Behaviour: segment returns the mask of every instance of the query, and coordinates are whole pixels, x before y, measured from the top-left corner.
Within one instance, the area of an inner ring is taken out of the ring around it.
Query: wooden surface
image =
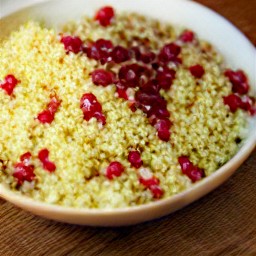
[[[256,149],[251,156],[242,166],[231,179],[222,186],[200,200],[181,210],[162,219],[126,228],[94,228],[69,225],[46,220],[32,215],[23,211],[0,199],[0,256],[55,255],[133,255],[159,255],[190,256],[197,255],[201,256],[208,255],[233,255],[256,256]],[[250,40],[256,44],[256,0],[197,0],[215,10],[230,20],[247,35]]]

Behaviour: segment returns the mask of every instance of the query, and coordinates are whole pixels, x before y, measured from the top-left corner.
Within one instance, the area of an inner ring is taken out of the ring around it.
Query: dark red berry
[[[88,57],[93,59],[98,60],[102,63],[100,64],[104,64],[109,61],[110,61],[111,53],[113,46],[112,42],[109,40],[101,39],[99,39],[93,43],[87,48],[86,49],[86,53]]]
[[[161,88],[165,90],[169,90],[171,86],[173,81],[175,78],[175,74],[176,74],[175,70],[171,69],[167,68],[169,67],[165,67],[161,70],[158,70],[157,73],[156,78],[158,83]]]
[[[204,74],[205,73],[204,68],[200,65],[199,64],[189,67],[190,73],[195,77],[200,79]]]
[[[181,41],[185,43],[189,43],[194,41],[195,37],[194,32],[193,32],[189,30],[184,30],[186,31],[183,31],[179,38],[180,38]]]
[[[170,130],[171,125],[171,121],[167,118],[163,118],[165,119],[158,119],[154,125],[155,129],[156,128],[158,136],[161,140],[166,141],[166,142],[169,141],[171,133]]]
[[[116,90],[117,93],[119,98],[124,98],[122,99],[128,100],[128,97],[126,89],[122,89],[117,87]]]
[[[124,168],[122,164],[116,161],[115,162],[111,162],[109,166],[107,167],[106,172],[106,177],[111,180],[115,177],[119,177],[124,172]]]
[[[112,60],[113,62],[117,63],[121,63],[126,61],[130,59],[130,55],[128,50],[125,48],[121,46],[115,46],[111,54]]]
[[[52,162],[49,160],[49,150],[47,149],[43,149],[39,151],[38,156],[39,160],[42,162],[43,166],[44,169],[50,172],[54,172],[56,169],[56,165]]]
[[[105,6],[98,10],[95,16],[95,20],[97,20],[101,26],[105,27],[110,25],[114,17],[115,13],[114,14],[114,9],[110,6]]]
[[[181,169],[183,173],[184,174],[185,174],[190,171],[193,167],[193,165],[187,156],[182,156],[178,158],[178,161],[181,167]]]
[[[160,51],[159,56],[158,56],[160,61],[165,63],[167,62],[176,60],[181,51],[181,47],[174,43],[170,43],[165,45],[164,46]]]
[[[245,74],[242,70],[233,71],[229,69],[224,72],[225,76],[229,78],[229,79],[232,84],[232,91],[235,93],[244,94],[248,93],[249,89],[249,86],[247,78]]]
[[[93,71],[91,75],[92,75],[92,80],[95,85],[107,86],[113,83],[114,79],[114,74],[111,72],[107,71],[103,69],[97,69]]]
[[[10,74],[6,76],[4,82],[1,83],[0,86],[3,90],[5,90],[8,95],[11,95],[12,94],[14,89],[18,83],[19,82],[15,77],[15,76]]]
[[[154,61],[156,57],[156,54],[152,52],[145,52],[147,53],[142,53],[139,59],[141,61],[146,64],[148,64]]]
[[[242,106],[242,101],[240,97],[238,95],[234,94],[230,94],[230,95],[223,97],[224,104],[229,106],[231,112],[235,112],[236,110]]]
[[[139,152],[137,151],[130,151],[128,156],[128,160],[131,164],[132,166],[136,168],[140,168],[142,166],[143,162],[141,158],[141,156]]]
[[[135,87],[139,86],[140,81],[140,77],[144,69],[140,65],[134,64],[129,64],[131,65],[126,65],[121,67],[118,74],[119,79],[122,84],[128,87]]]
[[[94,94],[90,93],[85,93],[82,97],[80,101],[80,107],[83,112],[84,116],[84,119],[87,121],[94,117],[104,125],[106,122],[105,116],[103,115],[102,110],[101,104],[97,101],[97,99]]]
[[[205,175],[204,170],[201,169],[194,165],[193,164],[189,159],[187,156],[182,156],[178,158],[178,161],[181,167],[181,169],[183,173],[184,174],[190,178],[192,182],[195,182],[202,179]]]
[[[83,42],[82,41],[79,37],[67,36],[63,36],[61,39],[61,43],[65,44],[64,45],[64,47],[67,53],[72,52],[76,54],[81,51],[82,51]]]
[[[185,174],[191,179],[192,182],[195,182],[201,180],[205,175],[203,170],[195,166],[193,166],[193,168]]]
[[[26,181],[30,182],[34,180],[35,178],[34,170],[34,166],[32,165],[26,165],[23,163],[18,163],[14,166],[14,170],[13,177],[16,178],[17,182],[17,185],[20,186]]]

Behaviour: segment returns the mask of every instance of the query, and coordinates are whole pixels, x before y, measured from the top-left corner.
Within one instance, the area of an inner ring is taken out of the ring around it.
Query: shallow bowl
[[[13,30],[17,29],[20,24],[30,19],[44,21],[47,26],[56,28],[68,21],[76,19],[85,14],[89,15],[93,15],[97,9],[105,5],[111,5],[119,11],[134,11],[160,20],[169,22],[179,26],[192,28],[201,38],[210,41],[224,57],[229,65],[234,69],[241,68],[248,74],[249,80],[253,91],[256,92],[256,52],[254,47],[243,34],[223,17],[201,5],[191,1],[183,0],[142,0],[138,1],[134,0],[53,0],[40,3],[12,13],[1,13],[0,33],[0,37],[6,36]],[[126,208],[108,210],[86,209],[78,209],[48,204],[31,199],[11,191],[3,185],[0,185],[0,197],[23,209],[43,217],[64,222],[76,224],[102,226],[117,226],[134,224],[161,217],[177,210],[189,204],[210,192],[228,179],[245,160],[255,147],[256,141],[256,117],[250,121],[248,135],[241,148],[236,155],[214,173],[208,177],[197,183],[191,188],[174,196],[144,205]]]

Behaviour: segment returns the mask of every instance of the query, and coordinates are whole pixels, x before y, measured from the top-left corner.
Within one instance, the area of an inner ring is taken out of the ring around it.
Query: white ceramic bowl
[[[223,54],[225,58],[232,68],[241,68],[247,72],[254,94],[256,90],[256,52],[254,46],[249,42],[245,36],[226,20],[212,11],[194,2],[185,0],[105,0],[55,0],[53,1],[45,1],[14,13],[2,15],[0,27],[0,36],[4,36],[16,29],[22,23],[29,19],[40,20],[44,20],[48,26],[57,28],[68,20],[77,19],[84,14],[93,15],[96,9],[105,5],[111,5],[119,11],[125,10],[129,11],[133,11],[181,26],[190,28],[197,32],[200,37],[209,41]],[[128,225],[138,223],[160,217],[181,208],[203,196],[217,187],[230,177],[249,155],[255,146],[256,142],[256,119],[250,121],[250,125],[248,136],[239,152],[228,162],[213,174],[195,185],[191,188],[181,193],[166,199],[144,205],[134,207],[111,210],[77,209],[47,204],[16,194],[0,184],[0,196],[10,202],[24,209],[33,213],[47,218],[69,223],[88,225],[107,226],[113,226]]]

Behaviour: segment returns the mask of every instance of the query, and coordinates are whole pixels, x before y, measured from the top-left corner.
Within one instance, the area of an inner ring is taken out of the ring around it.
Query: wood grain
[[[241,166],[234,176],[218,189],[191,205],[173,214],[161,219],[139,225],[123,228],[94,228],[69,225],[46,220],[32,215],[19,209],[0,199],[0,255],[4,256],[51,255],[55,256],[68,255],[94,256],[103,255],[142,255],[209,256],[228,255],[256,256],[256,149],[248,160]],[[256,44],[256,0],[198,0],[198,2],[210,7],[227,18],[246,34],[250,40]]]

